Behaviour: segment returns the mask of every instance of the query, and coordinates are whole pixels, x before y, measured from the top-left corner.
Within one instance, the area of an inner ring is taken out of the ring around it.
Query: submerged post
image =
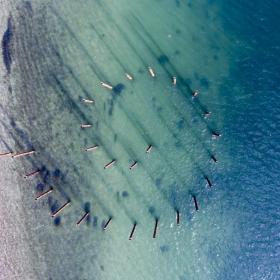
[[[55,190],[51,187],[50,189],[44,192],[43,192],[36,197],[35,200],[38,200],[51,193]]]
[[[148,70],[150,74],[153,78],[156,76],[155,72],[149,65]]]
[[[13,155],[12,158],[16,158],[30,155],[35,153],[35,150],[31,150],[31,151],[24,152],[20,152]]]
[[[198,211],[199,210],[197,200],[195,195],[192,195],[192,197],[194,201],[196,211]]]
[[[211,158],[214,163],[217,163],[218,161],[214,155],[211,155]]]
[[[199,90],[196,90],[192,92],[192,97],[194,98],[198,96],[199,92]]]
[[[90,124],[81,124],[80,127],[83,128],[89,128],[93,126]]]
[[[213,139],[217,139],[217,138],[221,137],[221,134],[217,132],[213,131],[212,132],[212,137]]]
[[[134,161],[130,167],[128,168],[131,170],[132,170],[137,167],[138,163],[137,161]]]
[[[204,177],[206,180],[210,188],[211,187],[213,186],[209,178],[207,177],[209,176],[204,176]]]
[[[85,151],[88,151],[86,152],[96,150],[99,146],[98,145],[94,145],[94,146],[86,148]]]
[[[109,217],[108,221],[106,222],[103,228],[104,232],[106,230],[108,226],[112,219],[112,217]]]
[[[70,201],[67,202],[63,205],[57,210],[54,212],[53,212],[51,216],[54,217],[55,217],[61,212],[68,206],[70,206]]]
[[[178,208],[176,211],[176,222],[178,226],[180,223],[180,214]]]
[[[28,174],[24,175],[24,179],[25,177],[26,179],[30,177],[34,176],[40,173],[40,169],[37,170],[32,172]]]
[[[129,237],[129,240],[132,240],[134,233],[137,225],[136,221],[133,226],[132,230]]]
[[[104,166],[104,169],[107,169],[113,166],[116,162],[116,160],[114,159],[108,163]]]
[[[133,78],[130,74],[126,73],[125,74],[126,78],[129,80],[133,80]]]
[[[1,153],[0,156],[1,157],[9,156],[13,154],[12,152],[4,152],[6,153]]]
[[[208,118],[211,114],[211,112],[209,111],[205,111],[203,115],[204,115],[204,118]]]
[[[150,145],[146,148],[146,153],[150,153],[153,147],[154,146]]]
[[[153,233],[153,238],[156,238],[157,230],[158,226],[158,222],[159,220],[157,217],[155,220],[154,232]]]
[[[77,221],[76,225],[79,226],[83,220],[84,220],[89,216],[89,212],[87,212]]]
[[[91,104],[94,103],[94,100],[84,98],[83,97],[82,102]]]
[[[101,86],[103,86],[103,87],[108,89],[111,90],[113,89],[113,86],[104,82],[101,82]]]

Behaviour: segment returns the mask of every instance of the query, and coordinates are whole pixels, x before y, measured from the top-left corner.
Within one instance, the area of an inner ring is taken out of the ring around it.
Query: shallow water
[[[2,123],[5,133],[1,149],[22,150],[35,149],[38,153],[26,159],[14,160],[13,165],[19,176],[20,200],[25,212],[23,216],[28,238],[33,276],[22,273],[21,279],[267,279],[279,279],[279,212],[277,208],[279,197],[277,178],[279,143],[279,110],[277,92],[279,88],[279,36],[275,27],[279,21],[276,1],[247,3],[232,0],[226,4],[222,1],[129,1],[125,0],[103,1],[37,1],[14,2],[11,6],[10,22],[5,37],[6,83],[10,90],[1,107]],[[48,213],[56,210],[67,201],[71,199],[71,206],[53,220]],[[56,191],[37,203],[34,198],[38,192],[46,190],[53,185]],[[37,168],[41,169],[41,175],[27,180],[21,176]],[[91,217],[77,228],[76,223],[88,209]],[[137,225],[133,240],[127,240],[135,221]],[[223,136],[216,141],[211,138],[212,131],[220,132]],[[114,86],[112,91],[101,87],[100,80]],[[104,170],[104,165],[116,158],[116,163],[112,168]],[[156,217],[159,221],[157,236],[152,238]],[[83,104],[82,98],[94,98],[95,104]],[[99,148],[93,152],[85,152],[84,149],[97,144]],[[199,211],[195,211],[192,195],[198,199]],[[113,218],[105,232],[101,229],[109,218]],[[155,70],[156,78],[149,76],[148,66]],[[205,176],[209,177],[215,186],[208,188]],[[180,211],[180,225],[176,225],[176,209]],[[198,98],[191,98],[195,89],[200,90]],[[130,171],[129,166],[136,160],[138,167]],[[144,152],[151,143],[153,148],[150,154]],[[89,128],[80,129],[82,123],[93,125]],[[211,118],[204,118],[205,111],[211,111]],[[217,165],[211,161],[211,154],[218,159]],[[124,73],[132,75],[134,79],[129,82]],[[177,78],[176,86],[172,85],[172,76]],[[19,264],[14,263],[16,273]]]

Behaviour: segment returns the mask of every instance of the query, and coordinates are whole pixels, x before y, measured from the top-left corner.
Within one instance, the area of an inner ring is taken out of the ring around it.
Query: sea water
[[[277,1],[246,3],[239,1],[138,1],[117,0],[55,1],[37,1],[11,2],[8,29],[11,34],[5,39],[6,60],[4,64],[7,71],[7,95],[13,96],[5,105],[5,118],[2,122],[6,132],[5,143],[10,150],[36,149],[36,155],[13,163],[18,175],[19,197],[25,212],[22,216],[27,232],[32,277],[21,271],[22,279],[279,279],[279,241],[278,210],[279,194],[277,179],[279,144],[278,145],[279,107],[277,93],[279,89],[279,36],[276,29],[279,14]],[[71,206],[54,219],[49,216],[67,201],[71,201]],[[33,200],[37,194],[47,190],[52,185],[56,191],[40,201]],[[24,180],[23,175],[37,168],[41,170],[40,176]],[[87,210],[91,215],[77,227],[76,223]],[[156,218],[159,222],[156,238],[152,238]],[[137,224],[133,239],[127,240],[135,222]],[[107,170],[103,167],[112,160],[116,160],[115,165]],[[94,99],[94,104],[83,104],[82,98]],[[84,148],[99,145],[96,151],[86,152]],[[113,91],[102,87],[101,81],[113,86]],[[193,195],[198,199],[199,211],[195,210]],[[213,131],[221,134],[220,139],[212,139]],[[176,225],[176,209],[180,214],[180,224]],[[135,160],[138,164],[134,170],[128,169]],[[103,227],[111,216],[112,220],[104,232]],[[90,128],[81,129],[80,124],[92,124]],[[205,175],[212,181],[213,187],[208,186]],[[219,160],[215,165],[211,159],[212,154]],[[145,152],[149,144],[153,146],[151,153]],[[157,76],[151,77],[149,67],[153,69]],[[200,90],[197,97],[192,96],[195,90]],[[132,76],[133,80],[126,79],[126,73]],[[177,81],[176,85],[171,84],[174,76]],[[205,112],[212,112],[209,118]]]

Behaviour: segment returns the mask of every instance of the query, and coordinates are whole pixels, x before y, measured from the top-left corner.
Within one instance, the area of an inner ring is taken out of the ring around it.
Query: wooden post
[[[76,224],[77,224],[78,227],[84,219],[85,220],[89,215],[89,212],[86,212],[78,221]]]
[[[153,238],[156,238],[157,230],[158,226],[158,222],[159,220],[157,217],[155,220],[154,232],[153,233]]]
[[[172,84],[175,86],[177,84],[177,80],[176,76],[173,76],[172,79]]]
[[[36,197],[35,200],[38,200],[49,194],[55,190],[51,187],[50,189],[44,192],[43,192]]]
[[[108,163],[104,166],[104,170],[105,169],[112,167],[116,162],[116,160],[114,159]]]
[[[13,155],[12,158],[16,158],[30,155],[35,153],[35,150],[30,150],[32,151],[24,152],[20,152]]]
[[[85,151],[88,151],[86,152],[96,150],[99,146],[98,145],[94,145],[94,146],[86,148]]]
[[[214,163],[217,163],[218,161],[214,155],[211,155],[211,159],[212,159]]]
[[[176,211],[176,222],[178,226],[180,223],[180,214],[178,208]]]
[[[128,168],[131,170],[137,167],[138,163],[137,161],[132,162],[134,163]]]
[[[82,101],[82,102],[91,104],[95,102],[94,100],[88,99],[83,98]]]
[[[70,201],[67,202],[63,205],[57,210],[53,213],[52,214],[51,216],[54,217],[56,217],[59,213],[63,211],[63,209],[64,209],[68,206],[70,205]]]
[[[194,201],[196,211],[198,211],[199,210],[197,200],[195,195],[192,196]]]
[[[137,225],[136,221],[133,226],[132,230],[129,237],[129,240],[132,240],[134,233]]]
[[[204,177],[206,180],[210,188],[211,187],[213,186],[209,178],[207,177],[209,176],[204,176]]]
[[[36,175],[40,173],[40,170],[35,170],[37,171],[34,171],[30,173],[25,175],[24,178],[28,178]]]
[[[13,153],[11,152],[4,152],[6,153],[2,153],[1,152],[0,157],[11,156],[12,156]]]
[[[104,82],[101,82],[101,86],[102,86],[110,90],[114,89],[113,88],[113,86],[111,86],[111,85]]]
[[[112,217],[110,217],[108,221],[106,223],[103,228],[103,230],[106,230],[108,226],[112,219]]]
[[[150,153],[152,149],[152,145],[149,145],[146,149],[146,153]]]
[[[126,78],[129,80],[133,80],[133,78],[130,74],[126,73],[125,74]]]
[[[90,124],[81,124],[80,127],[83,128],[89,128],[93,126]]]
[[[148,70],[150,74],[153,78],[156,76],[155,71],[150,67],[148,67]]]

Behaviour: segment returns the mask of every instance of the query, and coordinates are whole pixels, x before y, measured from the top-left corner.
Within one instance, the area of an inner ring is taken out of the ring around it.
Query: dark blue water
[[[225,140],[229,148],[234,163],[229,169],[226,176],[223,180],[223,185],[227,190],[227,206],[236,214],[236,233],[239,237],[230,244],[231,252],[223,271],[220,275],[220,279],[280,279],[280,213],[279,209],[280,195],[279,171],[280,167],[279,157],[280,153],[280,63],[280,37],[278,28],[280,24],[280,2],[275,0],[269,1],[247,1],[237,0],[224,3],[222,16],[225,28],[231,36],[232,42],[235,46],[235,52],[232,56],[236,58],[227,86],[223,89],[227,95],[227,111]]]

